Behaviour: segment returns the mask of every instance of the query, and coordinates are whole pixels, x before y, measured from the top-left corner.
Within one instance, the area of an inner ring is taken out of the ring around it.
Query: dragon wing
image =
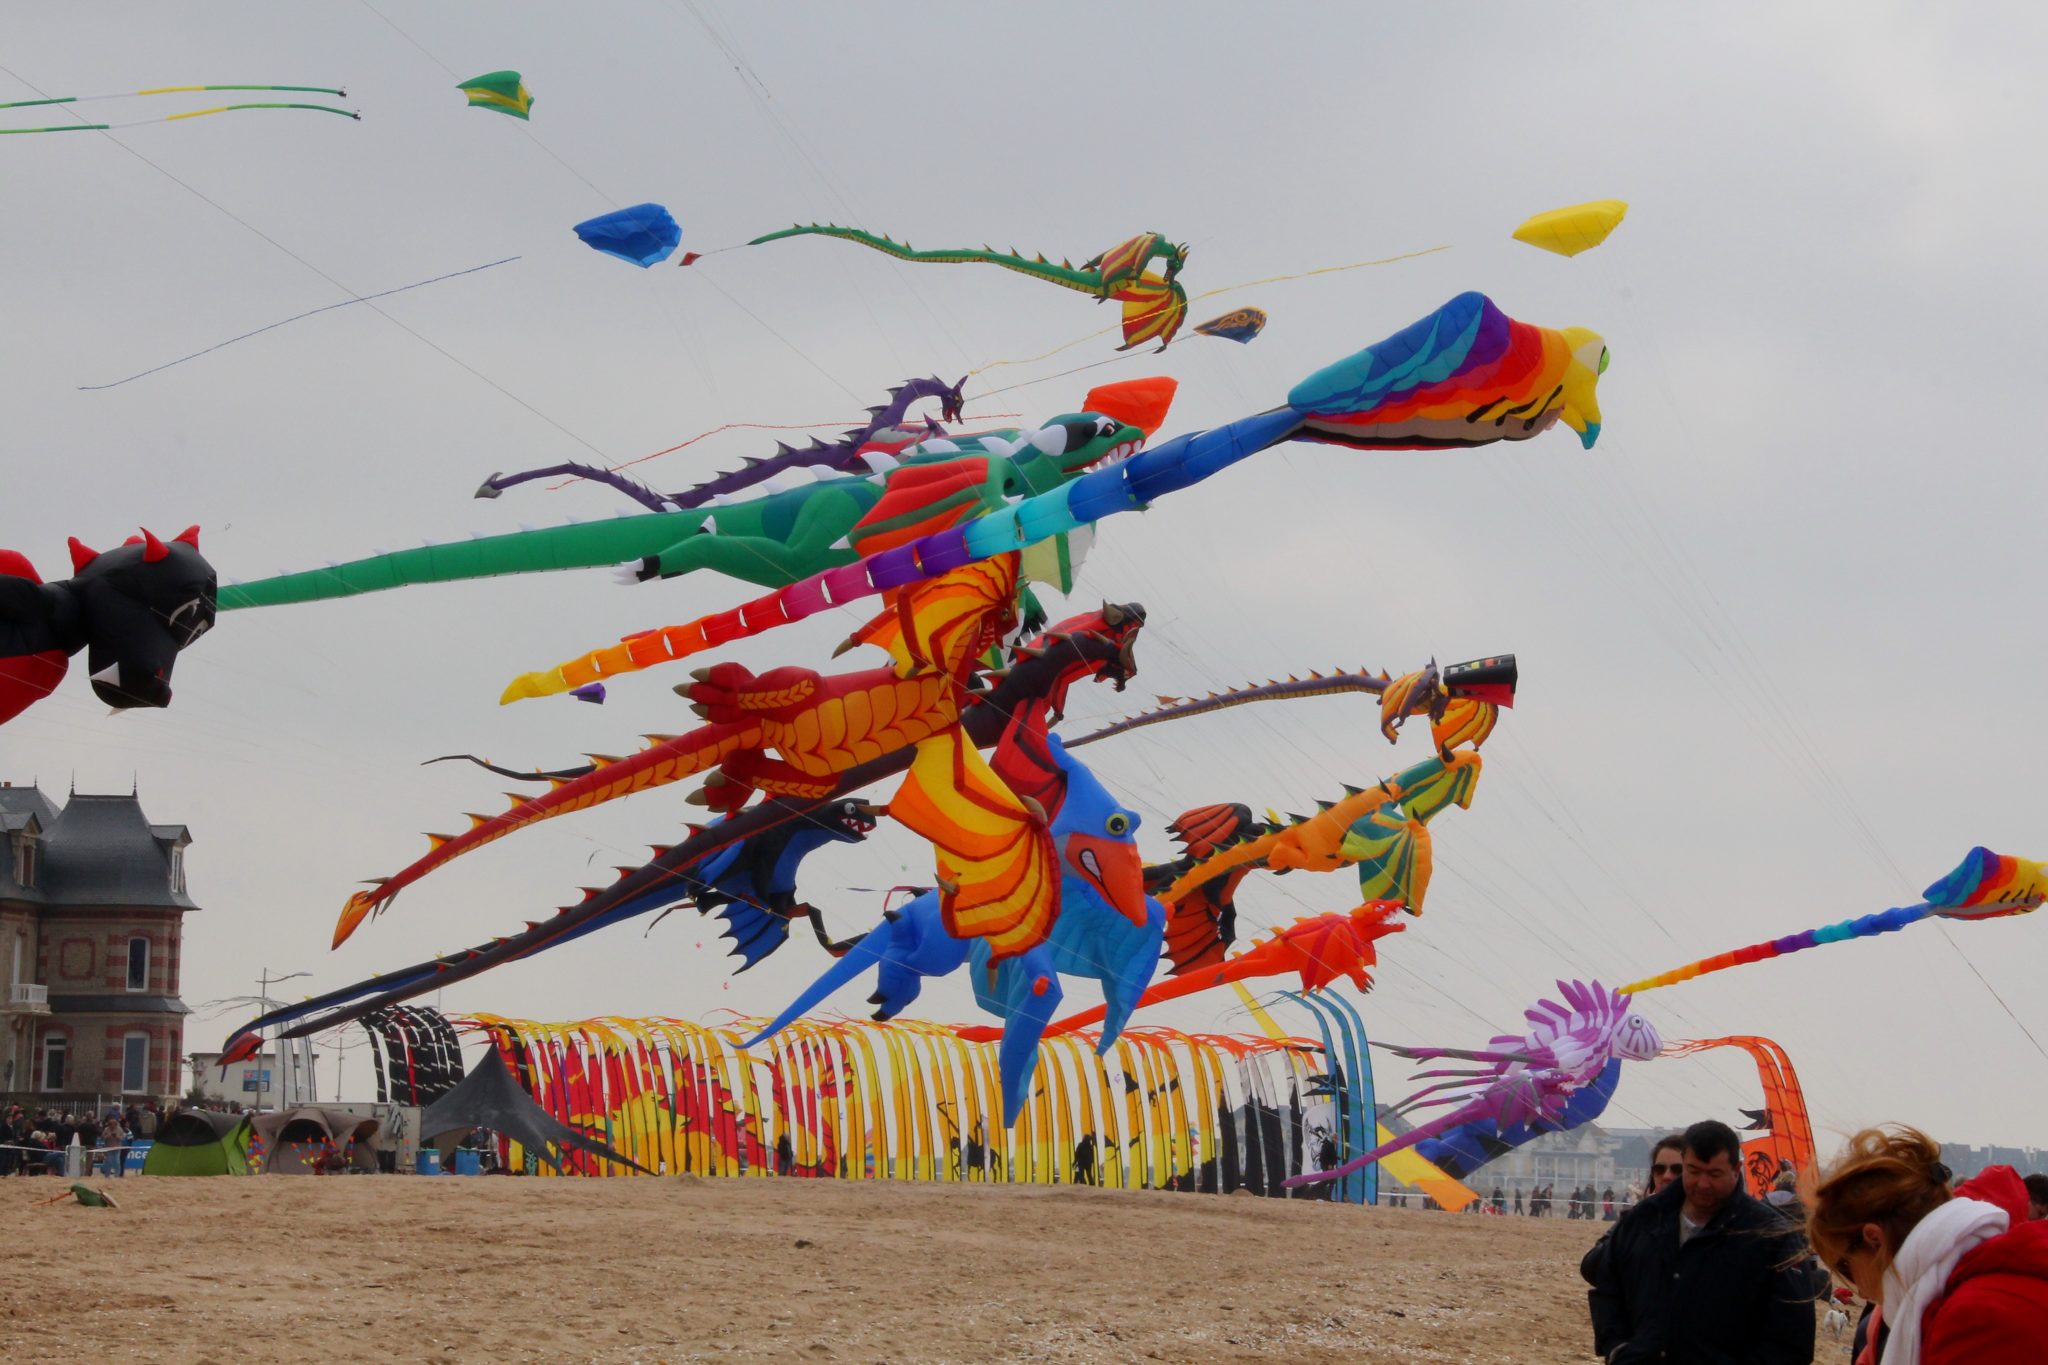
[[[947,932],[958,938],[988,940],[992,963],[1016,956],[1045,941],[1057,912],[1060,877],[1056,852],[1043,819],[1024,806],[956,727],[920,743],[905,782],[890,805],[890,814],[934,845],[939,877],[941,917]]]

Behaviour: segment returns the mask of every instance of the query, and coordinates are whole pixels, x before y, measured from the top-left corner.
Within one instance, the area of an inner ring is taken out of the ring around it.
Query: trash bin
[[[132,1139],[127,1149],[124,1159],[124,1171],[129,1174],[140,1174],[149,1150],[154,1145],[151,1139]]]
[[[422,1175],[437,1175],[441,1173],[440,1155],[437,1149],[427,1147],[419,1151],[416,1160],[416,1173]]]
[[[478,1151],[466,1149],[460,1149],[455,1152],[454,1174],[465,1176],[477,1176],[482,1174],[481,1156]]]

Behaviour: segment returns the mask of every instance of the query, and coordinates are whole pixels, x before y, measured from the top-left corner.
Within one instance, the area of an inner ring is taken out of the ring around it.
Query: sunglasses
[[[1653,1175],[1681,1175],[1683,1170],[1682,1163],[1672,1163],[1670,1164],[1654,1164],[1651,1168]]]

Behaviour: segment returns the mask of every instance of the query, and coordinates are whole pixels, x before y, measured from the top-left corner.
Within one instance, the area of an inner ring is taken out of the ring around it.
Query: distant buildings
[[[37,787],[0,783],[0,970],[6,973],[0,1016],[0,1090],[24,1104],[70,1106],[180,1093],[183,1074],[183,1017],[190,1012],[178,996],[183,915],[200,908],[187,895],[183,852],[192,840],[186,826],[150,824],[135,795],[71,795],[62,807]]]

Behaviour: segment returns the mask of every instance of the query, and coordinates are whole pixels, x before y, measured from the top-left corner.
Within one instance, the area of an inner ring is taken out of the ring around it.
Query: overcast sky
[[[1567,431],[1465,454],[1283,448],[1104,532],[1076,600],[1139,600],[1151,611],[1131,691],[1076,690],[1070,731],[1168,695],[1332,664],[1409,668],[1513,650],[1524,672],[1472,808],[1439,818],[1429,912],[1385,948],[1367,1023],[1385,1040],[1474,1047],[1567,975],[1624,981],[1757,940],[1912,901],[1974,845],[2048,855],[2038,787],[2042,461],[2025,434],[2041,368],[2039,7],[1659,6],[392,4],[37,6],[12,17],[0,98],[237,81],[346,86],[363,120],[258,112],[127,130],[6,139],[0,542],[61,573],[67,533],[100,545],[197,521],[221,576],[251,578],[390,548],[614,511],[601,487],[469,498],[487,474],[576,457],[626,461],[726,423],[846,422],[904,378],[1043,353],[1114,319],[1082,298],[995,269],[901,265],[844,243],[794,241],[645,273],[581,247],[568,226],[617,205],[662,201],[703,251],[801,220],[851,221],[925,246],[1007,244],[1079,260],[1143,229],[1191,243],[1190,291],[1449,244],[1421,260],[1230,293],[1273,317],[1252,347],[1194,338],[1163,355],[1011,387],[1110,354],[1108,338],[975,379],[970,413],[1058,414],[1100,380],[1168,372],[1183,381],[1170,432],[1268,408],[1298,379],[1474,287],[1526,322],[1594,327],[1611,345],[1600,446],[1586,454]],[[521,926],[677,834],[683,791],[653,793],[528,831],[442,871],[332,954],[333,917],[355,881],[399,869],[462,810],[494,807],[499,778],[418,760],[459,749],[552,766],[690,723],[661,671],[614,686],[608,706],[494,700],[510,675],[753,595],[707,575],[626,590],[598,571],[415,589],[345,602],[231,614],[179,665],[171,710],[109,717],[80,677],[0,732],[0,776],[97,793],[139,787],[150,818],[192,826],[184,998],[252,993],[264,967],[322,990]],[[2048,1141],[2047,924],[2026,920],[1908,930],[1643,996],[1666,1039],[1760,1032],[1787,1046],[1824,1133],[1900,1118],[1954,1141]],[[1210,800],[1301,810],[1425,754],[1420,730],[1390,751],[1359,698],[1238,709],[1087,750],[1101,777],[1145,815],[1145,852],[1164,858],[1171,815]],[[618,928],[447,991],[445,1007],[532,1017],[774,1011],[823,964],[808,941],[734,980],[711,925],[687,913]],[[1727,1054],[1631,1065],[1608,1119],[1663,1126],[1758,1103],[1754,1072]],[[803,889],[847,933],[873,921],[876,886],[928,877],[928,853],[892,832],[810,860]],[[1566,261],[1509,240],[1530,212],[1604,196],[1630,201],[1629,219],[1599,251]],[[119,388],[80,392],[292,314],[515,254],[518,263],[299,322]],[[1355,878],[1299,875],[1246,883],[1250,927],[1354,905]],[[639,470],[676,489],[769,446],[770,432],[727,431]],[[852,621],[839,613],[731,652],[748,664],[819,663]],[[531,125],[465,107],[454,81],[511,66],[536,96]],[[1227,999],[1200,997],[1161,1022],[1242,1028]],[[120,119],[210,104],[198,95],[84,107]],[[974,1017],[962,986],[926,992],[931,1017]],[[193,1020],[187,1047],[213,1047],[237,1019]]]

